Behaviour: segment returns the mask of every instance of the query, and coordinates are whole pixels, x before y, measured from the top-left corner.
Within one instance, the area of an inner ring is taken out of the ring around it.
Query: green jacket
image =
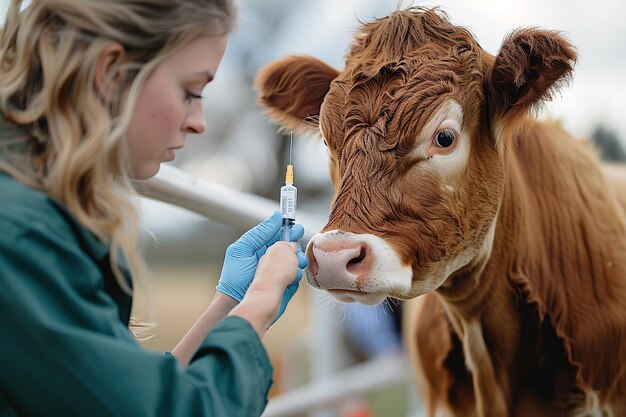
[[[128,327],[132,299],[119,288],[109,268],[109,249],[78,223],[65,208],[43,193],[25,186],[7,175],[0,174],[0,416],[191,416],[259,416],[266,405],[272,370],[266,352],[248,321],[237,317],[223,319],[206,337],[187,369],[181,368],[174,357],[144,350],[132,337]]]

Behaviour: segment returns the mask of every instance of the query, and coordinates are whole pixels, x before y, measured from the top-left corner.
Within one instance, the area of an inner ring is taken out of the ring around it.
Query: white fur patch
[[[412,155],[420,159],[426,159],[422,163],[435,170],[445,179],[451,179],[459,175],[464,171],[467,164],[470,152],[470,138],[468,134],[461,129],[463,125],[463,111],[461,106],[456,100],[448,100],[441,105],[434,113],[421,131],[414,149]],[[440,130],[445,128],[450,128],[455,130],[459,135],[457,147],[450,153],[445,155],[439,154],[433,156],[429,159],[428,150],[431,145],[434,135]]]
[[[596,392],[591,391],[587,391],[585,394],[585,400],[583,405],[572,413],[569,417],[614,417],[614,413],[609,408],[601,406],[599,398]]]

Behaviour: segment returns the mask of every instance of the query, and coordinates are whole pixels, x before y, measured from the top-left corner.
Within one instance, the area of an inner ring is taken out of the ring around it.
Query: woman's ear
[[[94,86],[101,97],[107,102],[111,101],[119,86],[119,74],[117,71],[124,58],[124,46],[118,42],[110,42],[101,50],[97,58],[94,77]]]

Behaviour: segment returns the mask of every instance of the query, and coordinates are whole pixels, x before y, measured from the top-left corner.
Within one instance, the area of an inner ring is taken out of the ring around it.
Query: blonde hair
[[[21,12],[22,0],[12,0],[0,38],[0,107],[6,128],[17,127],[0,138],[0,169],[28,185],[42,190],[65,205],[77,220],[111,247],[111,265],[120,286],[130,294],[131,290],[118,265],[121,256],[125,256],[133,275],[140,277],[145,271],[137,244],[137,212],[129,197],[134,194],[124,138],[138,94],[144,82],[169,53],[203,35],[218,36],[232,32],[237,14],[231,0],[35,0]],[[109,77],[120,87],[118,96],[112,100],[104,100],[98,92],[94,82],[96,62],[101,50],[111,42],[119,42],[125,49],[124,61]]]

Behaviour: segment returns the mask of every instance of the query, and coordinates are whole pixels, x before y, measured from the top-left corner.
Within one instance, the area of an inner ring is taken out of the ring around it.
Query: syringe
[[[291,227],[295,224],[295,220],[297,197],[297,189],[293,184],[293,167],[291,163],[292,159],[293,137],[293,130],[290,137],[290,144],[289,163],[287,166],[285,184],[280,190],[280,211],[282,215],[282,225],[280,233],[280,241],[290,241],[290,233]]]

